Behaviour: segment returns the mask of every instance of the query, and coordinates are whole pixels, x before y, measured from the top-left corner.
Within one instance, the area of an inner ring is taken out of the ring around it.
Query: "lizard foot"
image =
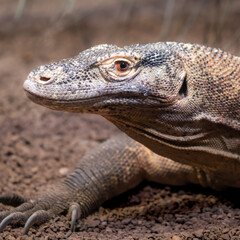
[[[27,200],[18,195],[14,194],[4,195],[0,196],[0,202],[6,205],[17,206],[15,209],[6,211],[0,212],[0,233],[5,229],[7,225],[11,224],[14,225],[19,224],[24,225],[23,234],[27,234],[30,228],[35,224],[40,225],[48,221],[55,216],[58,215],[51,207],[46,205],[46,202],[39,200]],[[69,210],[69,214],[71,217],[71,232],[75,231],[76,223],[78,219],[79,219],[81,215],[80,206],[78,203],[73,202],[67,206],[64,206],[63,208],[67,207]]]
[[[16,195],[8,195],[0,196],[0,202],[9,205],[13,205],[18,207],[8,211],[0,212],[0,233],[8,225],[20,224],[24,226],[23,233],[26,234],[35,223],[39,225],[64,212],[68,211],[68,215],[71,219],[71,231],[75,230],[77,219],[87,217],[90,213],[96,209],[104,202],[109,199],[138,185],[143,180],[144,171],[139,162],[144,160],[151,155],[139,144],[124,135],[113,137],[113,138],[101,144],[80,160],[73,173],[68,176],[65,180],[54,186],[43,194],[33,198],[26,199]]]

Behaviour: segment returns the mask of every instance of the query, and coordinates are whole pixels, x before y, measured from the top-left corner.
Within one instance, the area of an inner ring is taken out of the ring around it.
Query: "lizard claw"
[[[12,215],[14,213],[18,213],[20,214],[29,210],[32,208],[33,208],[34,204],[31,202],[25,202],[16,208],[15,209],[6,211],[0,212],[0,222],[2,221],[8,216]]]
[[[23,234],[26,235],[31,227],[36,224],[39,225],[48,221],[55,216],[59,214],[68,208],[69,209],[69,213],[71,217],[71,232],[74,232],[75,230],[77,220],[81,217],[82,213],[82,206],[75,202],[69,202],[64,206],[56,204],[55,198],[51,197],[47,195],[34,199],[25,200],[24,198],[18,196],[13,194],[11,195],[7,194],[7,195],[0,196],[0,201],[9,204],[9,199],[12,204],[18,202],[18,203],[24,200],[22,204],[14,209],[6,211],[0,212],[0,233],[5,229],[7,225],[12,224],[19,224],[24,225]],[[11,200],[14,199],[14,201]]]
[[[15,212],[13,213],[12,213],[4,218],[0,224],[0,234],[3,231],[6,226],[14,221],[19,220],[21,220],[23,216],[23,213],[19,212]]]
[[[54,212],[51,210],[43,210],[45,209],[40,210],[38,209],[45,208],[36,202],[38,201],[29,200],[27,203],[25,200],[25,202],[16,208],[12,210],[6,211],[0,213],[0,232],[2,232],[6,226],[10,224],[14,224],[18,223],[23,224],[25,223],[23,234],[27,234],[31,226],[35,224],[36,223],[41,224],[47,221],[54,216]],[[4,197],[1,199],[9,199],[9,195],[5,195],[8,197]]]
[[[74,232],[75,230],[76,225],[76,221],[80,218],[81,214],[80,204],[79,206],[79,204],[74,202],[74,203],[71,204],[69,210],[69,212],[71,216],[71,232]]]
[[[40,210],[35,212],[30,216],[25,224],[23,231],[23,235],[27,234],[31,226],[32,226],[36,223],[43,223],[49,220],[53,215],[54,214],[49,211],[44,210]]]

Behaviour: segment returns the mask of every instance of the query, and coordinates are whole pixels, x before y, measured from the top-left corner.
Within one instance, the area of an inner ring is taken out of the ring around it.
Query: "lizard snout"
[[[47,69],[45,69],[45,66],[43,66],[41,67],[36,69],[33,73],[31,77],[31,79],[42,85],[46,85],[52,83],[58,79],[58,78],[62,78],[64,76],[59,76],[59,72],[60,74],[62,71],[62,67],[54,67]]]

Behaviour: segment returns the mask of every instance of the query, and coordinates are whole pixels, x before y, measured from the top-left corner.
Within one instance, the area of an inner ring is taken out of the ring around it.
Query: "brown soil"
[[[137,1],[138,5],[132,1],[80,1],[70,10],[64,5],[65,1],[34,1],[25,6],[22,18],[14,22],[14,15],[17,1],[9,1],[5,0],[0,2],[0,97],[0,174],[1,178],[0,187],[0,194],[14,192],[25,196],[29,196],[43,192],[55,183],[59,181],[72,171],[77,161],[92,148],[111,136],[120,132],[115,127],[100,116],[72,114],[52,111],[36,105],[27,99],[22,89],[22,84],[29,71],[38,65],[59,59],[74,56],[80,51],[90,46],[100,43],[116,43],[120,45],[130,44],[138,42],[153,42],[161,40],[180,40],[190,42],[206,43],[210,45],[223,47],[235,54],[239,54],[239,1],[232,1],[229,6],[223,1],[206,1],[202,7],[197,18],[191,20],[194,24],[184,34],[180,34],[188,22],[188,17],[195,5],[195,1],[189,1],[187,5],[178,4],[174,9],[174,18],[168,32],[161,32],[161,27],[166,1]],[[27,236],[21,236],[22,226],[8,227],[0,235],[0,239],[64,239],[66,235],[71,239],[196,239],[240,239],[240,190],[231,190],[220,193],[194,186],[186,187],[172,187],[159,185],[151,183],[143,183],[137,188],[109,201],[87,218],[79,221],[76,232],[70,235],[70,223],[66,216],[60,216],[41,226],[32,228]],[[221,21],[222,11],[228,8],[229,14],[225,17],[224,24],[217,24]],[[0,210],[5,210],[10,208],[0,204]]]

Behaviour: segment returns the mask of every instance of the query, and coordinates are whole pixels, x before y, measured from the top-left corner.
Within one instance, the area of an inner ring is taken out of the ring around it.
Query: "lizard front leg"
[[[28,199],[22,198],[16,195],[8,195],[0,196],[0,202],[11,205],[22,204],[11,211],[5,211],[0,213],[0,232],[9,224],[15,224],[17,223],[24,224],[24,235],[28,232],[29,228],[34,224],[41,224],[58,215],[69,210],[72,220],[72,231],[74,231],[76,220],[87,215],[107,200],[138,185],[144,178],[161,183],[167,183],[175,185],[183,185],[190,182],[196,183],[195,170],[191,167],[185,166],[163,158],[153,153],[148,149],[125,135],[120,135],[109,140],[101,144],[80,160],[74,172],[62,182],[54,187],[49,192],[34,198]]]
[[[25,199],[16,195],[8,195],[0,196],[0,202],[10,205],[22,204],[11,211],[5,211],[0,213],[0,232],[9,224],[25,224],[24,233],[27,233],[30,227],[34,224],[40,224],[47,221],[51,218],[58,215],[63,212],[70,211],[72,216],[72,230],[74,230],[75,223],[77,218],[86,216],[92,211],[98,207],[107,200],[138,185],[144,177],[143,170],[139,164],[142,160],[139,158],[148,158],[149,153],[145,151],[144,147],[124,135],[113,138],[101,144],[80,160],[74,172],[62,182],[54,187],[48,192],[35,198]]]

